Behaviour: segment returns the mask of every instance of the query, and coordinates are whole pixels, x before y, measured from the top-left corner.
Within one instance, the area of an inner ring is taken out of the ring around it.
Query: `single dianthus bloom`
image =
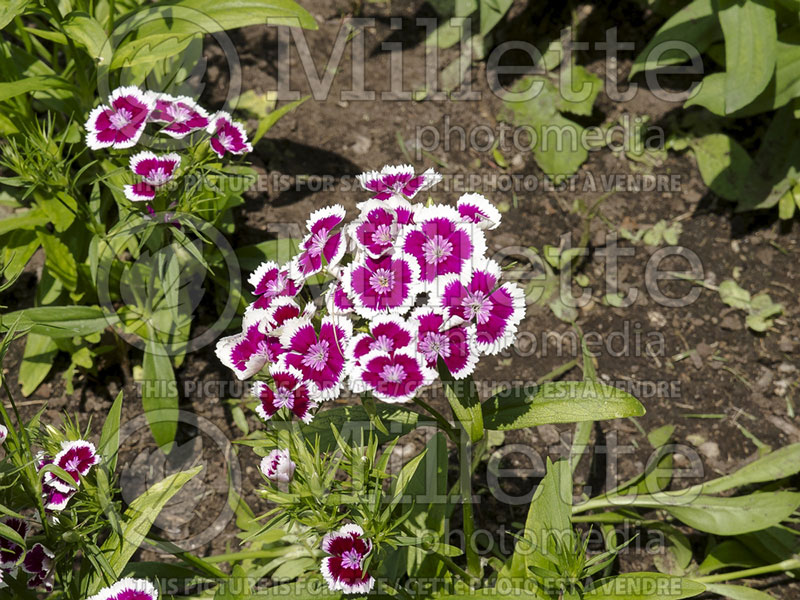
[[[484,264],[475,269],[467,282],[452,280],[444,284],[441,296],[435,299],[436,303],[447,311],[448,317],[447,325],[456,325],[465,322],[475,323],[476,328],[476,345],[480,354],[495,354],[513,344],[516,338],[516,330],[525,313],[525,299],[523,291],[515,284],[510,282],[500,284],[501,268],[495,261],[487,260]]]
[[[7,438],[8,434],[8,430],[5,426],[1,425],[0,426],[0,446],[4,443]]]
[[[216,343],[216,354],[220,361],[234,372],[238,379],[242,380],[250,378],[263,368],[269,359],[270,351],[267,334],[262,328],[258,313],[245,314],[241,333],[222,338]]]
[[[42,588],[49,592],[53,590],[53,581],[54,577],[53,566],[54,553],[47,549],[41,544],[37,543],[27,551],[22,566],[23,571],[31,575],[28,581],[28,588],[33,589]]]
[[[300,284],[309,277],[321,271],[326,267],[335,267],[345,254],[346,244],[341,231],[333,231],[343,222],[345,215],[345,209],[340,205],[334,205],[312,212],[306,224],[309,232],[300,244],[300,252],[293,260],[291,265],[292,275],[296,282]]]
[[[13,569],[23,554],[24,550],[22,546],[6,538],[0,532],[0,569]],[[2,520],[2,523],[14,531],[25,541],[29,530],[28,523],[21,519],[14,517],[8,517]]]
[[[297,465],[291,460],[288,449],[277,449],[272,451],[261,460],[260,467],[261,471],[269,480],[278,482],[287,483],[292,479]]]
[[[254,309],[266,309],[275,298],[286,296],[295,297],[299,291],[299,287],[290,277],[288,268],[282,267],[273,261],[267,261],[260,264],[258,268],[250,275],[248,281],[253,288],[253,294],[258,297],[252,305]]]
[[[373,200],[362,209],[362,215],[360,219],[352,223],[349,228],[349,233],[352,240],[352,245],[357,254],[364,251],[371,257],[379,257],[392,249],[402,226],[398,221],[397,211]]]
[[[351,377],[351,390],[356,393],[362,393],[369,391],[379,400],[388,403],[407,402],[414,398],[419,389],[433,382],[435,374],[424,365],[418,354],[410,350],[402,350],[390,353],[378,351],[371,352],[361,359],[361,367]]]
[[[415,214],[415,225],[406,229],[399,243],[400,252],[414,259],[420,270],[420,278],[424,291],[436,291],[440,283],[450,275],[463,280],[468,277],[474,264],[483,260],[486,248],[484,235],[482,231],[473,225],[465,222],[457,211],[451,207],[442,205],[420,208]]]
[[[85,124],[87,146],[94,150],[110,147],[119,149],[130,148],[137,143],[143,132],[155,104],[155,100],[134,86],[115,88],[110,97],[110,106],[100,105],[92,110]]]
[[[125,184],[124,193],[129,200],[136,202],[141,201],[149,201],[155,198],[157,190],[174,178],[175,172],[181,161],[180,156],[174,152],[160,156],[148,151],[142,151],[132,156],[130,160],[130,168],[132,172],[141,177],[142,181],[135,184]]]
[[[326,315],[322,320],[318,332],[309,319],[303,318],[292,319],[285,324],[280,340],[285,352],[281,358],[281,366],[294,368],[301,373],[304,381],[308,383],[314,399],[329,400],[338,397],[344,375],[345,358],[344,353],[352,334],[352,322],[348,319],[336,319]]]
[[[352,524],[343,526],[336,532],[327,534],[322,540],[322,550],[332,556],[324,557],[321,566],[321,573],[331,591],[341,591],[347,594],[367,594],[373,589],[375,581],[364,569],[364,560],[372,552],[372,542],[364,537],[363,529],[356,525]]]
[[[369,320],[369,331],[354,334],[347,349],[348,373],[355,374],[357,369],[362,366],[362,359],[369,354],[375,352],[389,354],[402,350],[413,350],[412,342],[415,340],[416,334],[411,323],[399,316],[382,316]]]
[[[149,96],[154,100],[154,107],[148,121],[164,124],[161,131],[174,138],[180,139],[195,131],[206,129],[210,122],[208,113],[191,98],[186,96],[174,97],[168,94],[150,92]]]
[[[474,325],[466,324],[445,328],[445,318],[440,312],[430,307],[420,307],[412,313],[411,320],[416,323],[417,345],[417,350],[424,358],[426,366],[430,369],[436,369],[439,357],[443,360],[454,379],[462,379],[473,373],[479,357],[476,345],[476,333]]]
[[[158,600],[158,593],[153,584],[146,580],[129,578],[124,578],[111,586],[105,588],[86,600]]]
[[[207,127],[207,131],[211,134],[210,143],[211,148],[219,158],[223,158],[226,152],[239,155],[252,151],[252,146],[247,140],[247,135],[243,124],[233,120],[229,113],[221,111],[217,113]]]
[[[61,450],[53,459],[53,463],[68,473],[74,481],[75,486],[71,485],[59,478],[53,472],[46,472],[43,479],[43,483],[65,494],[72,492],[76,486],[80,486],[80,476],[86,476],[92,467],[100,462],[100,458],[96,451],[95,446],[90,442],[84,440],[62,441]]]
[[[385,165],[380,172],[374,171],[365,172],[357,176],[358,181],[364,189],[373,193],[373,198],[385,201],[395,199],[411,199],[419,192],[432,187],[441,180],[441,175],[429,169],[417,176],[412,165],[399,165],[395,166]]]
[[[419,267],[413,258],[395,254],[388,254],[378,258],[364,256],[363,260],[351,263],[345,270],[343,276],[344,288],[353,305],[355,312],[365,318],[373,318],[380,315],[393,314],[406,314],[413,307],[419,287]]]
[[[265,382],[261,381],[255,382],[252,389],[252,395],[261,402],[255,409],[257,414],[266,421],[276,414],[281,408],[285,408],[305,423],[310,423],[313,418],[312,409],[317,408],[317,403],[311,399],[311,391],[308,385],[303,380],[302,372],[290,367],[284,368],[276,366],[270,370],[274,384],[274,389]]]

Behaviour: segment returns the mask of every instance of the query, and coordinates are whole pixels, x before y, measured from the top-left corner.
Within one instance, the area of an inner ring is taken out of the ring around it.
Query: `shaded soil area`
[[[351,218],[365,194],[352,187],[355,174],[389,164],[412,162],[420,169],[434,167],[446,177],[431,194],[436,200],[454,202],[463,192],[482,192],[503,210],[503,225],[487,236],[491,255],[508,263],[548,244],[558,246],[565,235],[576,246],[586,223],[573,209],[578,198],[588,206],[604,198],[589,230],[591,251],[581,270],[588,280],[583,288],[570,284],[574,296],[590,291],[577,311],[579,328],[591,339],[599,377],[638,396],[648,410],[641,419],[597,423],[592,438],[608,447],[624,447],[625,451],[584,461],[578,473],[596,493],[641,471],[651,452],[644,433],[665,425],[675,425],[674,441],[686,446],[675,465],[688,468],[696,456],[703,468],[675,484],[682,486],[730,472],[753,458],[761,444],[774,448],[800,441],[800,420],[796,416],[800,338],[798,294],[800,274],[800,232],[796,222],[778,224],[772,215],[739,215],[707,191],[692,156],[672,153],[649,167],[607,149],[591,153],[568,189],[550,187],[529,150],[506,151],[504,167],[482,141],[470,147],[469,136],[497,132],[502,100],[489,89],[487,62],[477,63],[467,76],[480,101],[428,98],[422,101],[387,99],[381,92],[391,92],[391,43],[402,44],[403,91],[424,89],[431,58],[418,19],[436,15],[422,2],[358,3],[360,17],[370,20],[352,31],[344,18],[353,16],[353,2],[311,0],[303,3],[318,20],[320,30],[303,32],[288,46],[288,61],[279,62],[279,33],[275,28],[253,27],[230,34],[241,64],[243,88],[261,93],[278,88],[279,74],[288,75],[291,89],[303,95],[313,93],[307,72],[311,59],[319,77],[332,74],[329,92],[313,97],[276,124],[256,147],[252,160],[262,177],[237,215],[237,244],[257,243],[268,237],[298,236],[310,211],[333,203],[343,204]],[[181,448],[166,459],[156,451],[146,429],[131,432],[124,445],[123,460],[134,489],[202,457],[207,467],[203,481],[173,502],[158,524],[170,540],[191,540],[197,553],[220,552],[232,541],[233,524],[220,517],[213,536],[202,537],[226,507],[225,452],[218,452],[218,440],[241,437],[226,400],[242,393],[208,347],[189,356],[177,374],[182,382],[193,382],[182,406],[202,420],[184,427]],[[486,391],[511,383],[529,383],[580,354],[573,329],[546,307],[532,304],[522,325],[519,349],[482,360],[475,378]],[[120,364],[99,365],[99,377],[78,374],[73,395],[66,394],[58,365],[46,382],[28,399],[30,411],[47,400],[47,419],[56,419],[63,410],[94,417],[97,429],[119,388],[126,391],[126,419],[140,415],[139,392]],[[641,47],[659,21],[633,3],[620,3],[609,9],[597,6],[586,12],[580,33],[587,42],[599,41],[609,23],[619,24],[619,38]],[[734,278],[752,294],[765,291],[784,308],[771,329],[762,335],[746,328],[744,312],[724,305],[715,289],[722,280]],[[631,102],[614,102],[602,91],[588,123],[603,123],[625,114],[649,116],[651,124],[669,127],[680,104],[658,99],[642,85]],[[476,472],[476,489],[484,491],[476,510],[478,526],[494,531],[519,528],[528,505],[507,506],[486,493],[486,466]],[[567,454],[572,427],[548,425],[507,434],[500,447],[521,444],[553,458]],[[615,226],[636,231],[664,220],[682,224],[678,251],[626,241],[613,233]],[[208,104],[224,103],[229,85],[225,57],[213,46],[208,49]],[[261,509],[252,491],[259,485],[256,457],[246,448],[239,451],[243,495]],[[365,54],[364,89],[377,93],[372,100],[347,99],[354,79],[352,52],[362,46]],[[518,21],[538,24],[533,29],[558,29],[565,16],[553,10],[544,16],[515,6]],[[602,77],[607,75],[603,53],[591,50],[578,54],[578,62]],[[520,496],[531,490],[542,473],[511,479],[506,492]],[[524,452],[505,451],[502,466],[536,470]],[[667,189],[631,190],[645,174],[670,178]],[[652,568],[652,557],[641,551],[623,555],[623,568]],[[5,365],[14,390],[22,348],[15,343]],[[703,283],[657,279],[658,271],[684,271],[700,265],[690,277]],[[797,598],[800,586],[779,581],[769,591],[778,598]],[[603,299],[613,290],[636,297],[629,307],[612,307]],[[338,64],[327,64],[338,36],[352,35]],[[423,431],[403,440],[408,458],[426,442]],[[628,73],[634,52],[621,52],[618,67],[620,82]],[[35,271],[13,291],[20,298],[33,293]],[[440,68],[458,55],[456,49],[440,52]],[[429,392],[432,403],[443,408],[447,405],[439,392]],[[608,195],[603,188],[603,177],[620,182]],[[501,26],[501,35],[515,35],[518,22]],[[253,414],[246,410],[250,428],[261,426]],[[521,278],[541,272],[534,262]],[[618,254],[616,269],[610,267],[608,254]],[[679,301],[692,292],[696,297],[689,303]],[[564,377],[579,379],[579,368]],[[685,82],[675,80],[675,89],[685,89]]]

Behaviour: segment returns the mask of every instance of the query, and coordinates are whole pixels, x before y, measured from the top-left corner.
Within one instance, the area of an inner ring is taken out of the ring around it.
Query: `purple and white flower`
[[[291,367],[283,368],[277,366],[270,370],[274,384],[274,389],[263,381],[255,382],[252,389],[252,394],[260,403],[255,409],[257,414],[266,422],[282,408],[285,408],[306,424],[310,423],[313,418],[312,410],[317,407],[317,403],[311,399],[312,391],[304,381],[301,372]]]
[[[355,312],[366,319],[386,314],[406,314],[414,305],[419,287],[419,267],[414,259],[395,254],[374,258],[365,255],[362,260],[351,263],[345,270],[343,276],[344,289],[354,306]]]
[[[54,570],[54,553],[49,550],[39,543],[30,548],[27,552],[22,564],[22,570],[31,575],[27,584],[28,588],[33,589],[42,588],[49,592],[53,590]]]
[[[461,195],[457,202],[457,209],[459,213],[464,220],[474,224],[481,229],[495,229],[499,226],[501,219],[501,215],[498,209],[487,199],[483,195],[475,193]]]
[[[258,268],[250,275],[248,281],[253,288],[253,294],[258,297],[252,306],[257,309],[264,309],[268,308],[273,299],[284,296],[295,297],[299,291],[298,285],[291,279],[288,268],[282,267],[272,260],[260,264]]]
[[[67,483],[49,471],[44,474],[43,483],[66,495],[72,492],[80,485],[80,476],[87,476],[92,467],[101,461],[93,443],[83,440],[62,441],[61,450],[53,459],[52,463],[64,470],[74,481],[74,486]]]
[[[375,581],[364,569],[364,561],[372,550],[372,542],[364,536],[363,528],[352,524],[341,527],[338,531],[327,534],[322,540],[322,550],[331,556],[324,558],[321,565],[321,573],[331,591],[341,591],[347,594],[367,594],[373,589]]]
[[[149,117],[150,122],[164,124],[160,131],[176,139],[180,139],[193,132],[206,129],[209,125],[210,121],[208,113],[191,98],[186,96],[175,97],[165,93],[157,94],[150,91],[149,96],[154,100],[154,108]]]
[[[125,184],[124,193],[129,200],[136,202],[153,200],[158,189],[173,179],[181,160],[179,154],[171,153],[159,156],[149,151],[142,151],[132,156],[130,160],[130,168],[132,172],[141,177],[142,181],[135,184]]]
[[[143,132],[155,104],[155,100],[134,86],[115,88],[110,97],[110,106],[100,105],[92,110],[85,124],[87,132],[86,143],[89,148],[94,150],[110,147],[121,149],[133,147],[137,143]]]
[[[5,440],[7,439],[8,434],[8,430],[4,425],[0,425],[0,445],[4,444]]]
[[[371,206],[362,211],[362,217],[350,226],[350,233],[356,253],[365,250],[370,257],[379,257],[392,249],[395,244],[401,226],[397,221],[396,211],[371,200]]]
[[[153,584],[146,580],[129,578],[124,578],[109,587],[104,588],[99,592],[86,600],[158,600],[158,593]]]
[[[294,475],[296,469],[296,465],[291,459],[288,449],[275,449],[263,458],[260,464],[260,469],[267,479],[278,482],[286,483],[290,482]]]
[[[309,232],[300,244],[300,252],[292,261],[292,276],[299,285],[307,278],[323,270],[326,265],[330,268],[338,264],[344,255],[346,248],[346,244],[341,231],[334,231],[343,221],[346,213],[344,208],[340,205],[334,205],[313,211],[307,221],[307,228]]]
[[[419,389],[431,383],[434,375],[426,368],[418,354],[410,350],[400,350],[390,353],[379,351],[371,352],[360,359],[360,368],[351,377],[351,390],[356,393],[362,393],[369,391],[379,400],[389,403],[407,402],[414,398]]]
[[[311,395],[315,400],[329,400],[338,397],[344,375],[345,358],[344,352],[352,335],[352,322],[348,319],[335,319],[331,316],[324,316],[322,320],[318,332],[308,318],[292,319],[284,325],[280,340],[285,352],[280,361],[281,367],[292,367],[300,372],[304,381],[308,384]]]
[[[252,145],[248,142],[246,132],[243,124],[233,120],[230,114],[221,110],[214,117],[207,127],[207,131],[211,134],[210,143],[211,148],[219,158],[223,158],[226,152],[237,155],[252,152]]]
[[[395,166],[385,165],[380,172],[374,171],[365,172],[357,176],[358,181],[364,189],[373,193],[373,198],[386,201],[393,199],[411,199],[419,192],[431,188],[441,180],[441,175],[429,169],[417,176],[412,165],[399,165]]]
[[[420,270],[420,279],[425,291],[436,291],[439,283],[451,276],[461,279],[468,278],[474,264],[483,260],[486,248],[484,234],[477,228],[464,223],[458,212],[450,206],[436,205],[419,209],[415,214],[415,225],[406,229],[399,242],[399,249],[402,254],[412,257]]]
[[[431,307],[420,307],[413,312],[411,319],[416,323],[417,345],[417,350],[424,358],[426,366],[430,369],[436,369],[438,360],[441,357],[454,379],[462,379],[473,373],[479,357],[476,345],[476,331],[474,325],[466,324],[445,328],[445,318],[442,314]]]
[[[216,354],[220,361],[234,372],[238,379],[242,380],[250,378],[261,370],[269,359],[270,351],[268,344],[267,334],[264,330],[258,311],[245,315],[241,333],[222,338],[216,344]]]
[[[8,539],[0,533],[0,569],[13,569],[22,557],[25,549],[19,544]],[[25,541],[29,530],[28,522],[15,517],[7,517],[2,520],[2,523],[14,531]]]
[[[487,260],[484,264],[475,269],[467,283],[457,280],[446,282],[443,286],[443,294],[435,301],[448,312],[448,325],[470,322],[476,324],[476,344],[480,354],[495,354],[514,343],[517,328],[525,313],[525,300],[523,291],[515,284],[510,282],[499,284],[501,272],[500,266],[495,261]]]
[[[52,485],[45,483],[42,484],[43,493],[43,501],[45,509],[52,512],[59,512],[64,510],[71,499],[77,492],[76,488],[65,492]]]
[[[347,349],[348,371],[355,373],[362,365],[361,360],[370,353],[383,353],[390,354],[400,350],[413,350],[413,343],[416,338],[416,333],[411,322],[396,316],[383,316],[372,319],[369,324],[370,331],[358,333],[353,336]]]

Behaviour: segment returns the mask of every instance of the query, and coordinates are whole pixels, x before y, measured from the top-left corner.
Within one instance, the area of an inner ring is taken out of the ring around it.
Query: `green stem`
[[[460,487],[462,500],[463,527],[465,539],[467,562],[467,571],[476,578],[480,578],[481,571],[480,558],[475,547],[473,546],[475,526],[473,506],[472,479],[472,461],[470,460],[472,445],[467,436],[466,432],[462,430],[461,434],[465,437],[461,446],[460,475]]]
[[[554,380],[555,379],[574,368],[578,363],[578,359],[576,358],[550,371],[536,380],[537,385]]]
[[[792,558],[781,562],[759,567],[736,571],[696,578],[692,580],[702,583],[718,583],[738,579],[742,579],[770,573],[795,570],[800,568],[800,558]]]
[[[270,550],[258,550],[244,551],[210,556],[203,559],[208,563],[220,563],[262,558],[277,558],[286,554],[286,548],[278,548]]]
[[[414,403],[428,413],[440,426],[454,444],[458,444],[459,436],[458,432],[440,412],[418,397],[413,398]]]
[[[460,567],[449,557],[439,553],[433,552],[439,560],[441,560],[452,572],[460,577],[472,587],[476,587],[480,583],[479,579]]]

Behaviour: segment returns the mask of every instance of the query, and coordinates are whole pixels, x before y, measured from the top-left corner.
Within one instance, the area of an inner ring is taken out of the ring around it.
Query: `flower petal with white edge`
[[[236,155],[252,152],[252,146],[247,140],[247,135],[244,125],[238,121],[234,121],[229,113],[220,110],[213,118],[207,127],[207,132],[211,134],[209,142],[212,149],[219,158],[223,158],[226,152],[229,152]]]
[[[435,375],[423,365],[416,353],[409,350],[402,350],[391,354],[379,351],[370,353],[361,360],[362,367],[357,373],[358,380],[353,386],[362,393],[367,390],[371,391],[375,398],[387,403],[403,403],[412,400],[421,388],[431,383]]]
[[[405,229],[398,244],[399,253],[413,257],[420,270],[420,278],[422,291],[437,295],[439,286],[448,276],[454,275],[461,280],[468,280],[474,264],[479,264],[485,260],[486,245],[484,233],[474,225],[464,223],[458,212],[452,207],[441,205],[434,205],[418,209],[415,214],[415,225]]]
[[[4,425],[0,425],[0,446],[4,443],[7,438],[8,434],[8,430]]]
[[[351,263],[345,270],[343,276],[344,289],[354,306],[354,311],[364,318],[370,319],[381,315],[394,314],[400,315],[408,313],[413,307],[420,289],[419,280],[419,268],[415,260],[399,254],[393,254],[375,258],[366,256],[360,261]]]
[[[234,372],[238,379],[243,380],[251,377],[261,370],[268,360],[269,352],[266,336],[262,331],[261,320],[263,316],[258,312],[252,312],[244,316],[242,333],[222,338],[217,343],[215,352],[220,361]]]
[[[493,230],[499,226],[501,219],[501,215],[498,209],[486,198],[483,195],[475,193],[461,195],[457,202],[457,209],[462,218],[473,223],[479,228]]]
[[[104,588],[86,600],[158,600],[158,593],[154,585],[147,580],[130,578],[124,578],[113,584],[112,586]]]

